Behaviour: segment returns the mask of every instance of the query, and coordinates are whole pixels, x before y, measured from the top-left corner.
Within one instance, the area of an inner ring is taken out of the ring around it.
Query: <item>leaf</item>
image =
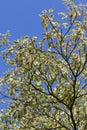
[[[52,13],[54,11],[51,7],[48,11],[50,13]]]
[[[84,19],[84,23],[87,24],[87,18],[85,17]]]

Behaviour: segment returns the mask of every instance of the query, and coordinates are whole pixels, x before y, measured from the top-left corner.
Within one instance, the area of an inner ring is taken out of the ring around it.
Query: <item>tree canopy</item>
[[[8,108],[0,113],[0,129],[3,130],[87,130],[87,11],[85,6],[81,5],[77,5],[72,1],[63,1],[68,10],[64,12],[59,12],[60,21],[59,19],[55,20],[53,13],[53,9],[43,10],[40,16],[44,30],[42,39],[38,41],[36,37],[23,36],[22,38],[15,40],[12,44],[9,40],[9,32],[0,35],[0,44],[3,49],[2,56],[6,63],[11,66],[9,70],[3,75],[5,76],[0,78],[0,85],[1,89],[0,92],[2,101],[5,101],[5,98],[7,98],[9,102]],[[7,92],[3,93],[4,86],[6,91]]]

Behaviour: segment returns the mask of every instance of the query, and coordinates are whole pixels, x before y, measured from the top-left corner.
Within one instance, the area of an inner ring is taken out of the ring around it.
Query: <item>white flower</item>
[[[41,81],[37,81],[36,83],[38,86],[41,85]]]

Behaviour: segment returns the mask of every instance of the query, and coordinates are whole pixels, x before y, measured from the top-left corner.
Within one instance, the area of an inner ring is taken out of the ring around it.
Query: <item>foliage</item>
[[[15,40],[13,44],[6,42],[9,32],[5,35],[1,35],[1,46],[5,46],[2,56],[7,64],[12,66],[4,76],[0,78],[1,84],[1,89],[5,86],[7,91],[7,95],[1,92],[2,96],[10,99],[10,104],[6,110],[1,113],[1,117],[0,121],[1,121],[0,128],[6,130],[87,130],[87,33],[86,35],[87,29],[87,15],[86,8],[81,6],[77,6],[72,2],[65,2],[66,6],[67,4],[68,11],[64,13],[62,12],[58,14],[61,15],[61,21],[58,20],[54,21],[53,9],[43,10],[40,16],[42,21],[42,25],[44,29],[43,38],[37,43],[37,37],[32,37],[25,36],[17,40]]]

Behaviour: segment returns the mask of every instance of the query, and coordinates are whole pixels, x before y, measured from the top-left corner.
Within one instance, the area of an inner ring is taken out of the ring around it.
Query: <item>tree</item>
[[[44,29],[43,38],[38,43],[36,37],[32,37],[25,36],[22,38],[15,40],[13,44],[8,42],[7,43],[9,32],[5,35],[1,35],[1,42],[5,49],[2,54],[5,61],[8,65],[11,65],[11,69],[1,78],[1,85],[2,89],[5,85],[6,89],[7,95],[1,92],[0,92],[3,98],[10,98],[10,104],[5,111],[1,113],[1,124],[0,128],[8,130],[87,130],[87,33],[87,12],[86,8],[81,5],[76,6],[73,2],[68,2],[64,1],[68,9],[65,13],[59,13],[62,19],[59,23],[59,20],[54,20],[53,10],[51,9],[47,10],[43,10],[40,16],[42,21],[42,25]]]

